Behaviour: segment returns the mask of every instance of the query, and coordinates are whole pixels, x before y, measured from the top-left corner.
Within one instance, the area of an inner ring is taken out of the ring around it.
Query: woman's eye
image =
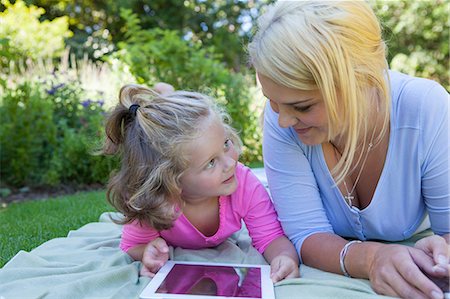
[[[309,105],[307,106],[298,106],[300,107],[294,106],[294,109],[299,112],[305,112],[309,111],[312,106],[313,105]]]
[[[224,144],[224,149],[227,150],[233,145],[232,141],[229,139],[227,139]]]
[[[208,169],[214,167],[216,163],[216,159],[213,159],[209,161],[206,167]]]

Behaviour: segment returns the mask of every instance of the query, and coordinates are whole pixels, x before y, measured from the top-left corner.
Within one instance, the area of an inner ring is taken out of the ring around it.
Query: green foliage
[[[64,17],[56,18],[51,21],[46,20],[40,23],[39,17],[44,14],[45,10],[32,5],[27,7],[23,1],[19,0],[12,4],[7,0],[2,0],[1,3],[5,6],[6,10],[0,13],[0,67],[6,67],[12,62],[29,59],[33,60],[57,57],[61,53],[64,48],[64,39],[71,36],[71,31],[68,30],[68,18]]]
[[[0,161],[2,166],[0,171],[2,179],[13,185],[20,185],[27,180],[32,181],[38,181],[40,177],[44,175],[45,171],[45,161],[49,160],[51,156],[51,149],[56,143],[56,127],[53,122],[52,106],[50,102],[45,102],[41,101],[41,93],[28,83],[24,83],[14,90],[8,90],[3,98],[3,104],[0,108],[0,115],[2,115],[2,123],[0,127],[0,146],[1,150]]]
[[[431,1],[398,1],[372,0],[371,2],[377,15],[379,16],[385,29],[385,38],[387,41],[389,52],[389,59],[391,68],[411,75],[433,79],[444,85],[449,92],[450,90],[450,83],[448,79],[450,75],[449,64],[449,27],[450,23],[449,14],[449,6],[448,2],[443,0]]]
[[[140,21],[143,29],[150,29],[159,28],[163,30],[174,30],[193,42],[198,42],[207,47],[214,46],[216,52],[221,54],[223,63],[237,71],[246,67],[246,57],[243,45],[247,43],[254,23],[262,8],[274,0],[260,0],[252,1],[230,0],[156,0],[149,1],[139,0],[79,0],[75,1],[59,0],[24,0],[44,8],[46,12],[43,17],[50,20],[63,15],[69,17],[70,28],[74,33],[74,37],[68,40],[68,45],[78,53],[80,58],[86,53],[96,59],[103,55],[111,53],[118,42],[125,40],[124,20],[119,17],[120,9],[130,9]]]
[[[63,76],[58,74],[52,74],[47,80],[35,81],[25,81],[12,88],[5,89],[0,108],[0,113],[2,120],[0,127],[0,146],[1,150],[0,161],[2,166],[0,170],[2,184],[15,187],[28,186],[57,185],[61,183],[72,184],[79,184],[104,183],[116,162],[109,158],[89,155],[96,143],[103,139],[103,103],[101,99],[93,100],[84,98],[84,91],[80,88],[79,83],[65,80]]]
[[[0,208],[0,252],[0,268],[20,250],[30,251],[46,241],[54,238],[67,236],[69,231],[77,229],[83,225],[94,221],[98,221],[100,215],[104,212],[109,211],[113,211],[113,208],[105,201],[105,191],[98,191],[94,192],[89,192],[79,193],[69,196],[9,204],[4,208]]]
[[[214,52],[214,49],[203,46],[198,42],[187,41],[181,38],[179,32],[159,29],[147,30],[142,30],[138,17],[129,10],[123,10],[121,15],[126,21],[127,40],[118,44],[120,51],[115,55],[130,66],[130,70],[136,77],[139,83],[143,83],[150,86],[159,81],[163,81],[171,84],[177,89],[192,90],[204,92],[217,99],[219,103],[225,106],[230,114],[233,121],[232,125],[240,131],[244,146],[244,150],[242,158],[243,162],[257,161],[261,160],[260,131],[257,124],[257,117],[250,108],[252,101],[250,90],[252,82],[247,75],[228,70],[220,60],[221,56]]]

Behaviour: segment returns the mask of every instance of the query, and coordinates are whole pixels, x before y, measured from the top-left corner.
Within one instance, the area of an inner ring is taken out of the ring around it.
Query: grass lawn
[[[3,267],[5,263],[13,257],[18,251],[22,250],[29,251],[50,239],[67,236],[69,231],[77,229],[87,223],[98,221],[100,214],[106,211],[113,211],[114,209],[107,203],[104,191],[95,191],[78,193],[68,196],[38,200],[21,202],[9,204],[6,208],[0,208],[0,267]]]

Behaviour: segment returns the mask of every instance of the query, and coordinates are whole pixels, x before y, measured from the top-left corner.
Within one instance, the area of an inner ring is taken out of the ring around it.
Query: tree
[[[34,6],[26,6],[22,0],[17,1],[12,5],[9,0],[2,0],[1,2],[5,9],[0,14],[0,69],[6,70],[10,63],[28,59],[34,61],[40,59],[44,59],[58,57],[64,49],[64,39],[71,36],[72,32],[68,31],[68,18],[64,16],[53,19],[52,21],[46,20],[42,22],[38,19],[46,12],[42,8]]]
[[[449,72],[449,2],[443,0],[429,1],[398,1],[372,0],[372,5],[383,24],[385,31],[385,38],[387,42],[389,53],[388,59],[390,63],[391,68],[411,75],[433,79],[441,83],[450,92]]]
[[[62,16],[69,16],[70,28],[75,35],[67,42],[75,51],[82,55],[87,50],[92,58],[98,58],[115,50],[115,45],[119,42],[124,40],[124,20],[120,18],[120,9],[129,9],[138,16],[143,29],[177,30],[184,39],[198,42],[207,47],[213,46],[216,53],[221,54],[223,60],[228,67],[238,70],[246,64],[244,46],[248,41],[251,34],[251,29],[262,8],[273,0],[167,0],[154,0],[150,1],[138,0],[80,0],[76,1],[64,0],[25,0],[45,9],[46,13],[42,16],[50,20]]]

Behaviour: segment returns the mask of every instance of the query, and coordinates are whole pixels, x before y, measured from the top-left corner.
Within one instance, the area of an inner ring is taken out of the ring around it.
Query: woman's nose
[[[279,111],[278,122],[280,127],[285,128],[291,127],[297,124],[298,120],[295,116],[291,114],[284,109],[280,109]]]

